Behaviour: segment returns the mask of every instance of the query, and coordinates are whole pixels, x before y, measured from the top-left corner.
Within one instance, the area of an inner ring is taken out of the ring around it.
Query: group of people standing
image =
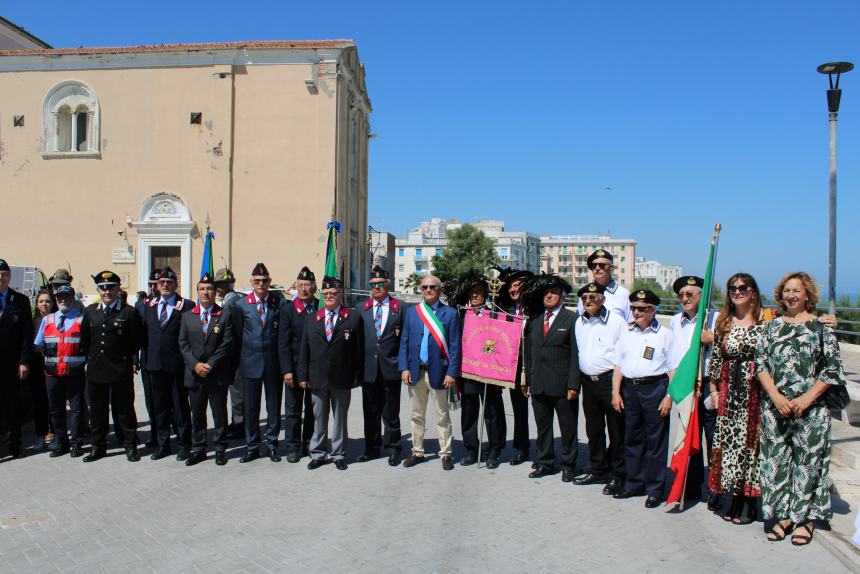
[[[132,308],[120,299],[120,277],[108,270],[93,277],[101,300],[83,309],[76,301],[70,275],[55,274],[46,302],[38,297],[35,322],[26,297],[9,289],[9,266],[0,259],[0,386],[12,457],[21,456],[18,386],[36,367],[43,371],[51,421],[36,429],[52,432],[51,457],[69,454],[91,463],[106,455],[109,412],[129,462],[139,460],[133,376],[141,370],[154,461],[175,453],[188,466],[207,460],[207,409],[214,419],[214,463],[226,465],[228,439],[244,437],[243,464],[265,455],[279,462],[283,400],[287,461],[294,463],[307,456],[310,470],[331,462],[340,470],[346,470],[347,418],[353,388],[361,385],[365,442],[361,462],[387,455],[389,465],[411,467],[425,461],[424,439],[428,401],[434,405],[442,469],[453,470],[451,403],[460,402],[465,467],[479,462],[479,427],[487,429],[486,467],[498,468],[508,433],[502,388],[461,374],[461,334],[464,314],[488,314],[524,323],[515,386],[509,392],[513,416],[513,466],[530,460],[529,401],[537,428],[536,452],[529,477],[536,479],[561,471],[561,480],[579,485],[603,484],[603,494],[620,499],[643,496],[649,509],[662,503],[666,485],[670,410],[669,382],[691,342],[705,282],[697,276],[680,277],[673,286],[682,310],[665,327],[655,318],[661,299],[649,290],[628,291],[612,278],[613,257],[599,249],[586,260],[594,280],[578,289],[577,310],[564,306],[573,286],[559,276],[500,269],[501,294],[490,304],[488,278],[474,272],[445,287],[433,274],[421,278],[421,302],[410,306],[390,295],[388,273],[376,266],[370,273],[371,298],[354,308],[345,308],[343,282],[325,276],[318,300],[315,274],[306,266],[299,272],[291,302],[270,290],[271,278],[261,262],[251,271],[251,293],[234,292],[235,277],[228,268],[202,277],[196,286],[196,303],[177,295],[177,276],[169,267],[152,272],[149,289]],[[686,497],[698,500],[704,493],[711,511],[728,505],[724,520],[747,525],[761,513],[774,523],[767,537],[803,545],[811,540],[814,520],[829,520],[830,413],[821,399],[835,385],[845,385],[832,317],[815,318],[818,290],[809,274],[798,272],[783,276],[774,291],[780,317],[763,308],[761,294],[753,277],[741,272],[730,277],[720,314],[709,310],[701,338],[705,368],[698,394],[708,455],[691,461]],[[400,404],[404,385],[411,399],[412,452],[402,460]],[[582,469],[577,465],[580,394],[588,443],[588,464]],[[556,457],[553,432],[557,418],[562,449]],[[258,424],[263,397],[267,411],[264,434]],[[88,423],[92,447],[85,457],[82,446]],[[732,493],[727,505],[719,497]]]

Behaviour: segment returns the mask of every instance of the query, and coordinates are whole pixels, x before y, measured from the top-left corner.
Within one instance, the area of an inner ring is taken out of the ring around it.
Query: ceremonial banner
[[[510,388],[514,387],[522,330],[522,319],[513,317],[513,321],[491,318],[490,313],[484,310],[479,317],[472,309],[466,309],[462,338],[462,363],[461,370],[464,377],[486,383]]]

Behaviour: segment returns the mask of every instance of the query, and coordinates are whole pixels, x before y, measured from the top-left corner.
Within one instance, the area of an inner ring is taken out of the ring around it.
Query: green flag
[[[336,237],[341,229],[341,224],[338,222],[333,220],[327,224],[328,234],[328,239],[326,251],[326,259],[325,263],[324,276],[335,278],[338,277],[337,264],[337,242]]]

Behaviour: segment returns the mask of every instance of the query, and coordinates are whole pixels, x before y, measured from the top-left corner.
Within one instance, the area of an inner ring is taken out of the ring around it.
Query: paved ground
[[[227,467],[217,467],[211,460],[190,469],[172,459],[128,463],[120,453],[89,465],[67,457],[51,459],[44,453],[0,464],[0,572],[391,572],[567,572],[612,570],[614,574],[652,572],[844,572],[846,567],[817,542],[800,550],[787,542],[767,543],[761,522],[742,527],[726,524],[700,504],[679,515],[644,508],[642,498],[617,502],[601,495],[599,486],[579,487],[561,482],[559,474],[539,480],[527,479],[528,465],[513,467],[505,463],[497,471],[458,467],[444,473],[437,458],[411,469],[388,467],[384,460],[352,465],[343,473],[330,465],[311,472],[304,464],[272,463],[264,458],[247,465],[237,464],[242,448],[236,448]],[[349,432],[361,437],[360,393],[354,391]],[[361,439],[350,441],[349,461],[363,449]],[[455,457],[461,453],[459,424],[455,424]],[[401,417],[408,431],[406,392]],[[138,414],[145,411],[138,396]],[[436,437],[432,426],[427,437]]]

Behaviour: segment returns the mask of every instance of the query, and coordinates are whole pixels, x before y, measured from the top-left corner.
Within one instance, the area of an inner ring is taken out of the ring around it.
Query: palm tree
[[[417,294],[422,278],[422,276],[417,273],[413,273],[407,277],[405,281],[404,287],[407,291],[411,289],[413,293]]]

